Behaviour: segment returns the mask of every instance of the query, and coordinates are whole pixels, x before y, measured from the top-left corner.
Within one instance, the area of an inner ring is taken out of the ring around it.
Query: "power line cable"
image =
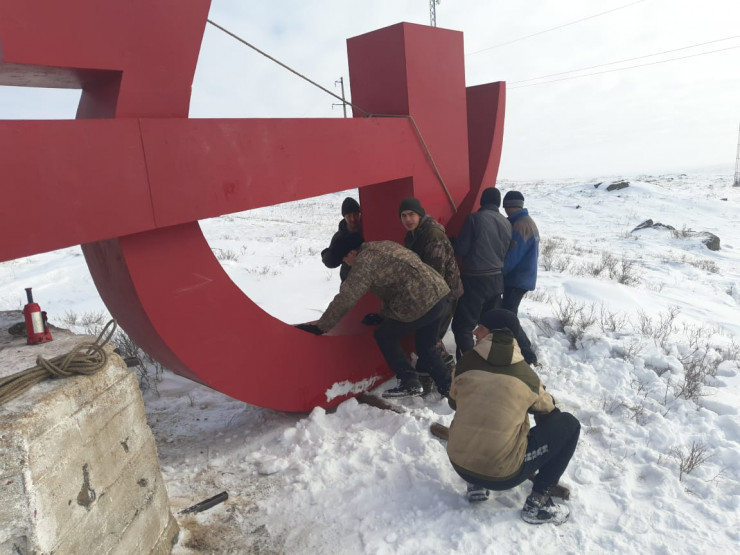
[[[555,73],[535,77],[509,83],[509,85],[515,85],[528,82],[555,76],[598,68],[616,64],[628,62],[651,57],[680,51],[716,43],[740,38],[740,36],[729,37],[678,48],[655,53],[635,57],[581,68]]]
[[[465,54],[465,56],[471,56],[479,53],[497,48],[540,35],[559,29],[608,14],[619,10],[624,9],[643,2],[647,0],[638,0],[634,2],[580,19],[541,31],[528,35],[514,39],[472,52]]]
[[[454,213],[457,213],[457,207],[451,195],[442,175],[428,146],[413,116],[401,114],[375,114],[363,109],[341,97],[278,60],[227,29],[207,18],[207,22],[244,45],[249,47],[270,60],[333,97],[339,100],[344,104],[349,105],[359,112],[365,117],[371,117],[406,118],[410,121],[425,152],[432,168],[451,205]]]
[[[735,49],[740,48],[740,45],[729,47],[680,57],[631,66],[623,68],[619,68],[580,75],[567,77],[534,83],[510,87],[506,87],[509,89],[516,89],[523,88],[573,79],[614,72],[649,66],[681,60]]]
[[[230,36],[239,42],[245,45],[299,77],[320,89],[331,96],[352,107],[365,115],[370,115],[369,112],[355,105],[324,87],[297,71],[263,51],[237,35],[209,19],[206,19],[208,23]]]

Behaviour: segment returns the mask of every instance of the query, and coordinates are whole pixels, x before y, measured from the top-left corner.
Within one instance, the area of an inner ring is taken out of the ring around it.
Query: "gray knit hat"
[[[501,202],[501,194],[499,190],[495,187],[491,187],[485,189],[482,194],[480,200],[480,206],[490,205],[494,205],[498,208]]]
[[[524,198],[521,192],[515,191],[508,191],[504,197],[503,202],[503,208],[523,208],[524,204]]]

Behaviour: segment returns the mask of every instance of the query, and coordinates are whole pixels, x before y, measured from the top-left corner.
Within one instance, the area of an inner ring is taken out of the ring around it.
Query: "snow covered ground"
[[[347,400],[334,413],[287,414],[248,405],[169,373],[144,393],[149,422],[155,434],[173,512],[225,490],[230,499],[204,513],[177,517],[183,531],[174,553],[407,554],[452,553],[739,553],[740,545],[740,188],[733,188],[731,175],[667,175],[631,177],[629,188],[608,192],[605,187],[615,179],[500,182],[501,191],[520,190],[543,238],[538,289],[523,300],[519,315],[543,365],[537,370],[562,408],[573,413],[582,423],[581,441],[562,482],[571,488],[571,519],[561,527],[525,525],[518,513],[530,488],[526,484],[472,507],[463,499],[464,483],[451,468],[442,443],[428,433],[431,422],[450,423],[453,411],[438,397],[400,401],[408,410],[402,415]],[[326,270],[318,257],[340,220],[339,207],[346,192],[201,222],[210,244],[233,280],[271,315],[291,323],[316,319],[339,288],[338,270]],[[33,287],[35,298],[57,326],[78,318],[78,332],[84,319],[105,311],[77,247],[0,264],[0,310],[20,309],[25,302],[24,287]],[[716,233],[722,249],[709,251],[691,231]],[[647,218],[675,228],[631,231]]]

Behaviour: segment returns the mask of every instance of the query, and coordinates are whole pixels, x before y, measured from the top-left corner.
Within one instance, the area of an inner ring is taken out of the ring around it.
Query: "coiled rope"
[[[425,151],[432,168],[446,195],[454,213],[457,213],[457,207],[437,166],[433,156],[413,116],[409,115],[404,115],[374,114],[354,104],[339,96],[297,71],[263,51],[239,36],[211,20],[207,19],[208,23],[226,34],[304,80],[345,104],[350,106],[356,111],[369,118],[375,117],[382,118],[405,118],[410,120],[417,135]]]
[[[35,385],[48,378],[62,378],[77,375],[91,375],[102,369],[108,363],[108,356],[103,347],[111,340],[117,328],[116,320],[110,320],[94,342],[82,342],[72,349],[68,354],[46,359],[40,355],[36,358],[36,366],[0,379],[0,406],[17,397]]]

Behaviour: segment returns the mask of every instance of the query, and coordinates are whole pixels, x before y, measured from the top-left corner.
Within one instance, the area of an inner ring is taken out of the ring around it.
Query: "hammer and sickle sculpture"
[[[359,391],[340,384],[370,384],[390,374],[368,330],[356,325],[372,299],[348,315],[330,336],[314,337],[266,314],[229,279],[203,237],[197,220],[359,187],[366,240],[402,239],[396,211],[400,199],[413,195],[454,235],[477,204],[482,184],[495,184],[503,138],[504,82],[465,88],[462,32],[402,23],[347,40],[353,104],[370,113],[396,117],[356,117],[349,119],[188,119],[191,86],[211,0],[130,0],[126,2],[91,0],[0,0],[0,85],[83,89],[75,121],[0,121],[0,171],[3,193],[0,226],[6,238],[16,229],[28,229],[20,239],[0,244],[0,262],[81,243],[91,275],[108,309],[134,341],[172,371],[250,404],[298,412],[336,405]],[[209,314],[228,315],[228,326],[203,326]],[[35,206],[35,221],[29,230],[22,207],[30,201]]]

